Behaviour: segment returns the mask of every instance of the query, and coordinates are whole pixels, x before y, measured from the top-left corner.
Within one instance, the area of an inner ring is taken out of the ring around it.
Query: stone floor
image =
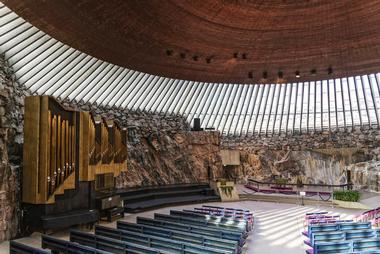
[[[356,215],[361,213],[361,211],[340,209],[331,207],[302,206],[291,204],[285,204],[265,202],[245,201],[240,202],[222,203],[211,203],[209,204],[253,210],[255,218],[255,227],[253,233],[248,239],[244,249],[244,253],[287,254],[304,254],[306,248],[303,243],[303,238],[300,234],[303,229],[303,217],[306,212],[319,211],[329,211],[333,213],[339,214],[345,219],[349,219]],[[137,216],[153,217],[153,212],[168,213],[170,209],[182,209],[194,207],[198,205],[187,205],[160,209],[137,214],[129,214],[125,216],[124,220],[134,222]],[[40,234],[35,232],[32,236],[19,239],[18,241],[38,247],[40,247]],[[3,242],[0,246],[0,254],[9,253],[9,242]],[[55,237],[63,239],[68,239],[68,231],[61,231],[52,235]],[[111,223],[101,223],[106,226],[115,227],[116,222]]]

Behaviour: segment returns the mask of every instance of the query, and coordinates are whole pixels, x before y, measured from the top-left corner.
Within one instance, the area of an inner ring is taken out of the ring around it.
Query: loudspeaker
[[[201,125],[200,118],[194,118],[193,129],[193,131],[202,131],[203,129],[202,130]]]

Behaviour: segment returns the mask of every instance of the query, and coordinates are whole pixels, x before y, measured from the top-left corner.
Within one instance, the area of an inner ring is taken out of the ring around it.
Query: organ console
[[[90,182],[95,180],[98,174],[111,174],[115,177],[127,169],[126,160],[127,153],[126,136],[126,131],[116,122],[93,116],[88,112],[75,111],[64,107],[52,98],[47,96],[32,96],[25,99],[24,158],[23,181],[23,202],[31,204],[54,204],[56,195],[63,194],[65,190],[78,189],[78,182]]]

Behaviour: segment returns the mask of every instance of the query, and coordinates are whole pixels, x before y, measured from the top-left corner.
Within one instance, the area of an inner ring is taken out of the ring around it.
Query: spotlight
[[[268,72],[266,71],[264,71],[262,75],[264,75],[262,77],[264,78],[262,79],[267,79],[268,77]]]
[[[173,50],[168,50],[170,49],[166,50],[167,57],[168,56],[174,55],[173,54]]]
[[[300,78],[301,77],[300,72],[301,71],[296,71],[295,74],[296,78]]]
[[[251,70],[248,74],[248,77],[251,79],[253,79],[253,72]]]
[[[184,53],[180,53],[180,57],[183,59],[187,58],[186,57],[186,54]]]
[[[282,79],[283,77],[283,71],[280,70],[278,73],[278,78]]]
[[[238,57],[238,53],[236,51],[233,55],[234,58],[237,58]]]
[[[314,76],[316,75],[316,69],[312,69],[311,71],[311,75]]]
[[[331,66],[327,69],[328,75],[331,75],[333,72],[333,68]]]
[[[193,55],[193,60],[195,61],[199,61],[198,60],[199,57],[195,55],[194,57]]]

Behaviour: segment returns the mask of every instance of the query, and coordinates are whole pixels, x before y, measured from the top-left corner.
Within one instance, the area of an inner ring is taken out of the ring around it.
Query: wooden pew
[[[243,238],[247,238],[248,234],[245,228],[236,227],[236,226],[223,223],[212,222],[204,220],[202,220],[194,218],[185,217],[170,215],[155,213],[154,216],[155,219],[180,223],[185,224],[201,226],[220,230],[225,230],[237,233],[241,233]]]
[[[319,254],[342,253],[363,253],[376,251],[380,251],[380,238],[372,238],[370,239],[364,239],[348,241],[336,242],[326,242],[316,243],[313,248],[306,251],[307,254]]]
[[[317,232],[339,231],[357,230],[370,229],[371,229],[371,223],[369,222],[352,222],[350,223],[339,223],[331,224],[313,225],[309,225],[308,227],[308,231],[307,236],[311,236],[312,233]]]
[[[197,207],[193,209],[195,210],[193,211],[207,212],[211,214],[220,215],[222,215],[234,217],[242,217],[246,219],[250,219],[253,218],[253,213],[252,213],[248,211],[240,211],[226,210],[216,209],[204,207],[199,208]]]
[[[175,240],[186,241],[192,243],[196,243],[204,246],[222,249],[227,251],[231,251],[234,253],[240,253],[241,249],[237,241],[233,240],[229,240],[208,236],[180,231],[165,228],[139,224],[131,223],[123,221],[117,221],[117,228],[122,230],[126,230],[136,232],[143,233],[147,235],[151,235],[164,237]]]
[[[94,234],[82,232],[78,230],[70,230],[70,241],[83,245],[95,248],[113,253],[120,254],[134,253],[145,254],[167,254],[171,253],[170,251],[160,250],[153,247],[149,247],[133,243],[126,242],[106,237],[100,236]]]
[[[185,232],[194,233],[201,235],[217,237],[218,238],[238,241],[239,246],[243,246],[245,242],[245,238],[241,232],[237,232],[217,229],[198,226],[179,223],[168,221],[148,218],[138,217],[136,218],[138,224],[147,225],[164,228],[178,230],[176,231],[181,231]]]
[[[20,243],[16,241],[10,241],[9,253],[12,254],[49,254],[50,252],[36,248]]]
[[[42,235],[42,248],[46,249],[44,248],[50,249],[52,254],[67,253],[71,253],[92,254],[111,254],[113,253],[109,252],[97,249],[92,247],[84,246],[80,244],[63,240],[54,238],[50,236],[44,235]]]
[[[220,224],[227,224],[231,227],[234,227],[249,231],[252,229],[249,225],[247,220],[243,219],[228,218],[228,217],[213,215],[208,215],[200,213],[195,212],[190,210],[176,211],[178,210],[170,210],[170,215],[185,217],[200,219],[204,220],[205,221],[209,221],[216,222]]]
[[[354,240],[357,239],[376,238],[380,238],[380,229],[367,229],[365,230],[344,231],[324,232],[320,232],[312,233],[312,234],[309,240],[305,240],[304,243],[312,247],[315,244],[321,242],[342,241]]]
[[[168,237],[153,236],[142,233],[125,230],[116,229],[100,226],[95,227],[95,234],[101,236],[107,237],[119,240],[137,244],[150,247],[153,246],[158,249],[168,250],[172,250],[181,253],[189,253],[190,251],[194,253],[214,254],[231,253],[235,253],[231,250],[219,249],[220,248],[206,246],[184,241],[181,239],[171,239]]]

